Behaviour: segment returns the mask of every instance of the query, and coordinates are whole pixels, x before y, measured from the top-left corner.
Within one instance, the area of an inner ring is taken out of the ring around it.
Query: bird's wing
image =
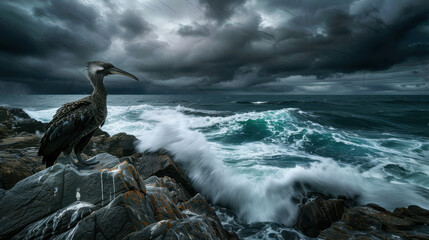
[[[88,98],[83,98],[76,101],[64,104],[62,107],[57,110],[55,115],[54,115],[52,120],[45,126],[45,130],[48,130],[51,126],[69,113],[70,113],[79,108],[84,106],[89,105],[92,103]]]
[[[85,127],[94,125],[94,121],[96,121],[93,114],[96,108],[95,103],[88,102],[75,102],[68,104],[66,104],[58,110],[53,119],[50,123],[42,139],[38,154],[40,156],[45,156],[60,152],[75,139],[80,136],[85,129]]]

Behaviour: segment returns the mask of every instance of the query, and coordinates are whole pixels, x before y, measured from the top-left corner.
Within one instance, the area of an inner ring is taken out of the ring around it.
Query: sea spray
[[[426,199],[415,193],[417,191],[410,186],[374,181],[363,177],[360,172],[350,166],[341,166],[330,158],[316,157],[317,161],[310,163],[308,167],[298,166],[291,168],[279,168],[271,175],[266,175],[260,178],[240,173],[237,168],[225,166],[224,162],[218,157],[222,155],[212,149],[215,144],[209,143],[200,131],[190,129],[191,124],[184,115],[176,114],[174,118],[168,118],[160,119],[153,129],[144,131],[139,135],[139,139],[144,139],[139,146],[140,151],[154,151],[163,148],[174,154],[176,160],[182,164],[197,190],[201,192],[214,203],[230,207],[239,217],[247,222],[258,222],[269,221],[292,225],[296,219],[297,209],[297,204],[296,200],[302,198],[302,195],[309,191],[315,191],[334,196],[341,194],[355,199],[361,203],[373,202],[389,208],[413,204],[427,205]],[[398,192],[403,193],[398,197]]]

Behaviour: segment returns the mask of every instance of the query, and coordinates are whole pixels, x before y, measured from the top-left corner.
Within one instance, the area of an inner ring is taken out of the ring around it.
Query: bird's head
[[[108,75],[117,74],[123,75],[134,79],[138,81],[140,80],[137,77],[130,73],[115,67],[113,64],[100,61],[90,61],[92,62],[88,62],[87,69],[88,74],[90,77],[95,77],[97,76],[104,77]]]

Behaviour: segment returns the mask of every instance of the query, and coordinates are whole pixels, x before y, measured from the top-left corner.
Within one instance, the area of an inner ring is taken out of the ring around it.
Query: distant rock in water
[[[0,206],[9,206],[0,208],[0,239],[50,238],[55,239],[159,239],[182,236],[186,238],[203,239],[221,239],[236,238],[231,234],[224,230],[214,211],[200,194],[192,198],[174,179],[167,177],[160,178],[153,176],[144,181],[134,166],[126,161],[120,163],[119,159],[108,154],[100,154],[95,157],[102,162],[92,170],[78,171],[73,167],[68,165],[58,164],[31,176],[17,183],[12,189],[0,193]]]

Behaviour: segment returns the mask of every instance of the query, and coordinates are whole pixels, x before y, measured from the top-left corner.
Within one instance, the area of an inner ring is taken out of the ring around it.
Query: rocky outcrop
[[[26,132],[27,133],[36,133],[36,131],[40,131],[40,132],[44,131],[45,124],[39,121],[33,119],[26,113],[22,109],[16,108],[9,108],[0,106],[0,139],[3,139],[9,136],[12,136],[18,133]]]
[[[9,189],[13,187],[17,182],[42,170],[46,167],[42,164],[41,159],[37,155],[38,148],[34,147],[26,147],[28,148],[17,149],[11,148],[0,151],[0,188]]]
[[[183,168],[179,165],[174,162],[169,154],[166,151],[162,150],[157,152],[151,153],[139,153],[135,154],[130,157],[122,158],[125,160],[132,162],[136,168],[143,177],[156,176],[160,177],[164,176],[168,176],[173,179],[185,189],[189,193],[192,195],[196,194],[191,182],[185,173]]]
[[[12,189],[0,193],[0,206],[9,206],[0,208],[0,239],[46,238],[55,239],[162,239],[166,238],[221,239],[233,238],[236,236],[224,230],[214,211],[200,194],[193,197],[171,178],[153,176],[144,181],[132,164],[125,161],[120,163],[119,159],[107,154],[100,154],[95,157],[102,162],[92,170],[86,170],[78,171],[69,165],[57,164],[33,175],[17,183]]]
[[[410,206],[407,208],[398,208],[391,212],[375,204],[369,204],[365,206],[358,206],[351,200],[343,196],[339,196],[336,198],[330,198],[324,195],[317,193],[308,194],[300,208],[299,214],[295,228],[305,234],[306,236],[332,240],[337,239],[429,239],[429,211],[416,206]]]
[[[42,132],[44,128],[45,124],[33,119],[21,109],[15,108],[9,108],[0,106],[0,188],[7,189],[12,187],[19,181],[44,169],[44,167],[40,159],[37,155],[37,150],[41,137],[34,133],[38,131]]]
[[[360,206],[348,209],[344,214],[341,221],[336,222],[329,228],[321,232],[318,238],[325,239],[429,239],[429,211],[413,205],[406,208],[397,208],[392,212],[389,211],[375,204],[369,204],[365,206]]]
[[[15,185],[19,181],[44,169],[45,168],[41,161],[41,158],[37,156],[38,146],[41,138],[35,134],[21,132],[0,140],[0,188],[9,189]]]
[[[310,237],[317,237],[321,231],[331,226],[331,224],[341,219],[344,212],[351,204],[345,197],[333,198],[329,198],[324,195],[316,193],[309,193],[304,200],[303,198],[304,204],[301,205],[300,210],[295,228],[299,230],[306,235]]]

